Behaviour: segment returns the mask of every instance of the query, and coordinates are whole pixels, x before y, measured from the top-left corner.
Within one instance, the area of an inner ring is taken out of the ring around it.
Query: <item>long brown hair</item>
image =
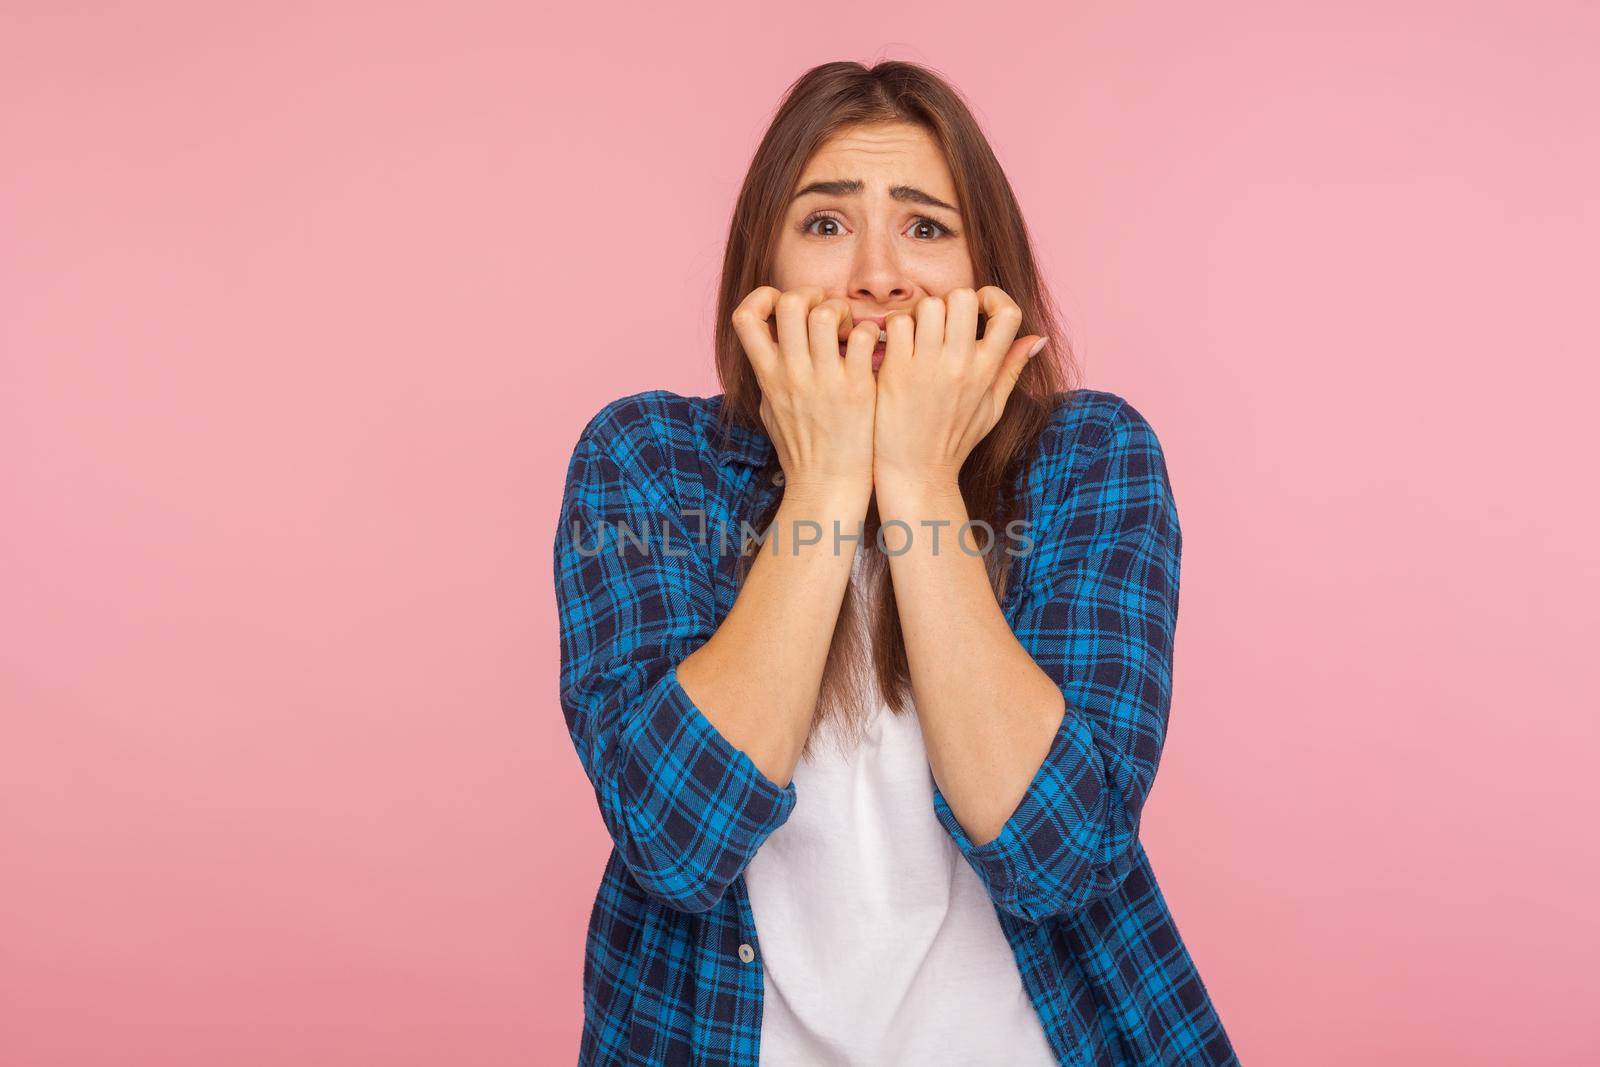
[[[718,376],[724,392],[723,418],[765,431],[759,415],[761,395],[756,376],[730,323],[734,308],[754,289],[769,282],[779,228],[807,161],[831,137],[855,125],[900,121],[924,127],[943,151],[955,183],[977,287],[996,285],[1013,298],[1024,313],[1018,334],[1048,335],[1046,348],[1027,363],[998,423],[966,459],[958,480],[970,518],[987,522],[996,535],[985,561],[997,599],[1004,595],[1009,557],[1001,548],[1003,534],[1017,507],[1009,491],[1064,391],[1077,388],[1075,367],[1056,306],[1040,280],[1027,229],[1010,186],[990,146],[960,94],[932,70],[907,62],[885,61],[870,67],[842,60],[813,67],[790,86],[753,157],[732,216],[720,288],[715,340]],[[858,737],[876,691],[897,715],[909,711],[910,673],[886,558],[875,547],[879,521],[875,501],[866,517],[862,570],[841,605],[804,754],[811,754],[819,725],[837,716],[845,737]],[[782,496],[747,520],[755,530],[767,530]],[[754,556],[748,552],[739,561],[738,580],[742,586]],[[778,458],[774,455],[760,477],[775,474]]]

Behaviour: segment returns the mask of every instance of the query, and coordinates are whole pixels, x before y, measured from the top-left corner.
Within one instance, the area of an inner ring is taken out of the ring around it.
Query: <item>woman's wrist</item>
[[[877,473],[875,483],[880,519],[897,519],[915,524],[918,520],[931,514],[944,514],[965,507],[958,477],[954,472],[894,472],[885,470]]]
[[[812,510],[831,515],[838,512],[851,513],[858,511],[864,517],[874,487],[871,472],[867,471],[855,476],[821,475],[799,475],[788,477],[784,485],[783,505],[806,510]]]
[[[846,481],[836,479],[828,481],[793,483],[786,485],[783,499],[773,519],[773,528],[778,540],[778,550],[787,554],[797,553],[803,548],[821,551],[825,554],[853,555],[864,525],[872,490],[871,481]]]

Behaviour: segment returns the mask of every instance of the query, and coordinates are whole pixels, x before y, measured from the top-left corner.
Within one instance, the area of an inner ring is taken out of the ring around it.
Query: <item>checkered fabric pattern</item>
[[[657,389],[606,404],[583,428],[570,459],[554,547],[554,572],[561,627],[560,700],[569,732],[613,844],[590,919],[583,982],[584,1019],[579,1064],[758,1065],[763,988],[760,943],[742,873],[757,850],[803,799],[771,781],[700,712],[678,682],[675,666],[711,636],[735,600],[738,531],[780,488],[763,476],[774,449],[764,431],[725,420],[721,397],[692,397]],[[1002,609],[1019,641],[1060,686],[1068,708],[1049,753],[997,838],[978,846],[969,839],[935,786],[928,802],[989,894],[1029,995],[1060,1063],[1090,1067],[1238,1064],[1238,1059],[1158,887],[1137,832],[1167,732],[1182,536],[1161,447],[1150,425],[1128,402],[1109,391],[1061,393],[1034,460],[1017,477],[1032,550],[1014,558]]]

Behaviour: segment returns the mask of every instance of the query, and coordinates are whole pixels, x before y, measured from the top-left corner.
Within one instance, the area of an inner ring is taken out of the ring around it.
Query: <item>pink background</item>
[[[1288,15],[1281,5],[812,4],[791,8],[577,4],[554,18],[527,4],[88,4],[6,3],[0,47],[0,1065],[533,1064],[576,1058],[584,927],[609,843],[560,717],[550,549],[565,463],[579,427],[607,399],[651,387],[709,395],[712,299],[729,209],[756,140],[789,80],[827,59],[909,58],[941,69],[971,98],[1019,194],[1092,386],[1123,394],[1151,420],[1165,444],[1186,538],[1173,725],[1143,834],[1180,927],[1246,1064],[1577,1064],[1596,1060],[1596,678],[1595,327],[1597,17],[1594,5],[1362,3]]]

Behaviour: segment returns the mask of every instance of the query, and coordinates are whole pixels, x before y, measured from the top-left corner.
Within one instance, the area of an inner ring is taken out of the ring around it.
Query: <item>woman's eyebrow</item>
[[[824,181],[814,181],[800,188],[792,199],[796,200],[805,195],[814,194],[837,196],[850,196],[860,193],[865,185],[860,179],[840,179]],[[915,187],[906,185],[890,186],[888,191],[891,198],[900,201],[945,209],[959,215],[959,211],[953,206]]]

